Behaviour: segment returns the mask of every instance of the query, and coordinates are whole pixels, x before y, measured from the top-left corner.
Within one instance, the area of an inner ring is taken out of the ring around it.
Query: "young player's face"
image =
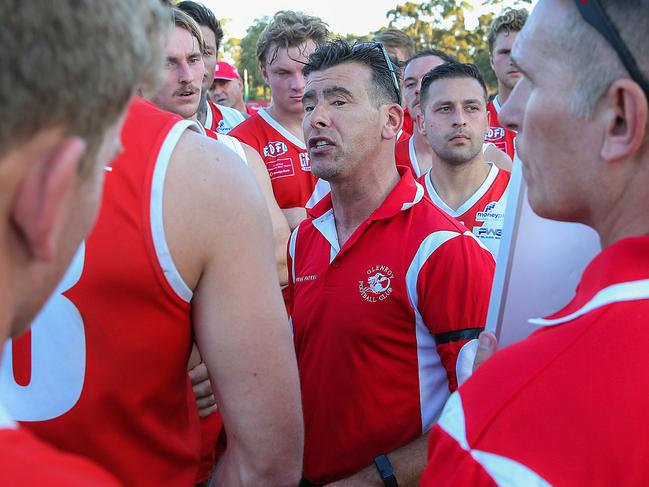
[[[421,81],[423,77],[427,72],[444,63],[442,59],[436,56],[426,56],[411,61],[406,67],[403,74],[403,94],[404,102],[414,120],[419,110]]]
[[[217,54],[215,37],[214,33],[210,28],[201,25],[200,28],[203,35],[205,46],[203,54],[203,59],[205,70],[204,76],[202,82],[202,92],[206,93],[209,88],[210,88],[213,78],[217,61]]]
[[[523,172],[528,188],[528,198],[534,211],[544,217],[558,220],[588,222],[587,202],[589,198],[588,192],[597,185],[593,180],[597,173],[598,150],[601,145],[601,128],[594,122],[582,119],[571,112],[569,100],[572,95],[574,76],[565,62],[546,56],[549,48],[546,44],[553,34],[551,26],[561,25],[561,15],[566,15],[566,6],[560,2],[541,0],[519,34],[513,50],[513,57],[523,75],[500,112],[499,119],[505,126],[519,130],[516,141],[518,157],[522,160]]]
[[[330,181],[343,179],[351,176],[365,165],[371,163],[381,137],[382,124],[385,117],[385,106],[378,108],[371,103],[368,95],[371,73],[368,67],[353,63],[346,63],[325,70],[311,73],[307,80],[304,101],[305,117],[303,123],[303,129],[313,172],[317,177]]]
[[[95,154],[87,154],[83,157],[90,160],[91,168],[83,174],[76,174],[70,190],[66,194],[58,213],[57,227],[52,236],[55,254],[51,261],[37,263],[30,269],[32,286],[29,293],[24,293],[19,297],[24,299],[16,304],[11,333],[15,336],[25,331],[36,314],[53,291],[64,273],[83,239],[85,239],[94,224],[99,210],[105,177],[110,177],[110,164],[122,150],[120,135],[127,112],[126,108],[116,122],[107,129]]]
[[[163,82],[159,90],[152,98],[152,102],[162,109],[179,115],[184,118],[189,118],[197,112],[200,100],[202,82],[205,72],[205,66],[203,60],[203,54],[200,49],[198,41],[189,31],[179,27],[175,27],[165,47],[165,64],[163,72]]]
[[[274,60],[272,56],[275,51],[275,46],[271,46],[268,51],[268,60],[261,68],[262,74],[272,93],[273,103],[280,111],[298,114],[303,113],[302,96],[304,94],[305,82],[302,70],[310,54],[314,51],[316,46],[314,42],[310,40],[299,46],[287,49],[279,48]]]
[[[491,58],[491,66],[495,73],[499,83],[503,85],[511,90],[522,76],[516,67],[511,62],[511,50],[518,34],[517,32],[501,32],[496,37]]]
[[[472,78],[451,78],[434,81],[428,88],[428,96],[425,103],[422,107],[424,117],[418,117],[419,129],[426,137],[433,150],[442,161],[451,165],[459,165],[471,161],[481,152],[488,125],[488,117],[484,92],[479,82]]]
[[[239,79],[228,80],[220,79],[215,79],[212,85],[211,91],[212,95],[212,99],[215,103],[229,107],[234,108],[243,103],[243,82]]]

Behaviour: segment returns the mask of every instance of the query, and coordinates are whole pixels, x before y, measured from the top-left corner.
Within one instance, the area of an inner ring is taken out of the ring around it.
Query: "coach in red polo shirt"
[[[494,264],[491,256],[462,225],[435,207],[407,168],[396,168],[393,147],[403,119],[397,78],[389,68],[380,43],[369,43],[353,47],[341,40],[320,46],[311,56],[304,72],[307,82],[303,103],[305,108],[304,131],[314,174],[330,182],[332,193],[312,209],[310,217],[295,230],[289,244],[290,292],[293,296],[292,321],[301,380],[305,421],[304,485],[320,485],[347,478],[352,486],[382,481],[386,486],[415,484],[425,465],[426,434],[451,391],[456,388],[458,365],[471,354],[465,345],[478,334],[485,322]]]

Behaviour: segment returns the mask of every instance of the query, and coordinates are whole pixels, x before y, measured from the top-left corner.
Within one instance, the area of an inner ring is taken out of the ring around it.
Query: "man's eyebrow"
[[[316,98],[315,92],[314,90],[310,90],[306,92],[305,92],[301,100],[303,104],[306,101],[311,100]]]
[[[323,92],[324,97],[330,97],[338,95],[343,95],[350,98],[354,98],[351,92],[345,88],[343,87],[337,86],[333,86],[335,87],[325,88]]]
[[[482,99],[474,98],[476,99],[470,99],[462,100],[462,104],[464,105],[469,104],[479,104],[482,102],[484,105],[484,99],[480,100]]]

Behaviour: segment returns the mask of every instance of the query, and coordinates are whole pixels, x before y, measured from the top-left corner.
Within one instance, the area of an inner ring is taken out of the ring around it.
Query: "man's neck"
[[[503,84],[499,82],[498,85],[498,92],[496,96],[498,103],[501,107],[507,100],[510,95],[512,90]]]
[[[367,171],[357,177],[351,177],[344,181],[330,181],[332,202],[339,243],[341,247],[361,224],[382,204],[400,180],[393,157],[390,163],[387,158],[385,164],[375,165],[373,170]]]
[[[442,162],[438,160],[434,161],[432,170],[427,174],[437,194],[444,203],[455,211],[463,205],[478,189],[484,182],[492,166],[485,162],[481,151],[474,159],[458,166]]]
[[[300,140],[304,140],[304,135],[302,127],[303,113],[296,113],[283,111],[275,105],[271,105],[267,110],[268,114],[274,119],[283,127]]]
[[[242,113],[247,115],[247,112],[245,104],[243,101],[240,101],[234,108]]]
[[[205,126],[206,121],[207,117],[207,111],[209,108],[208,104],[207,97],[201,95],[201,101],[200,99],[199,107],[197,112],[193,118],[197,119],[201,125]]]
[[[415,153],[420,172],[420,175],[426,173],[431,169],[435,155],[428,141],[424,135],[420,134],[415,127],[412,137],[413,137]]]

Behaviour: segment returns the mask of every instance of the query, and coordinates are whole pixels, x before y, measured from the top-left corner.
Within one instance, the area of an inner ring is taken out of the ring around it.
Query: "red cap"
[[[227,80],[240,79],[240,75],[235,67],[226,62],[221,61],[216,64],[214,75],[214,79],[220,79]]]

